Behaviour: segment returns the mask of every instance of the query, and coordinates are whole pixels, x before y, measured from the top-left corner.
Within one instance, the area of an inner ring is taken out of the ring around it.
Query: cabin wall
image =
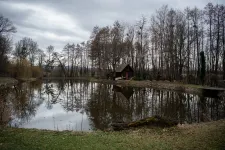
[[[125,68],[124,69],[122,72],[116,72],[116,77],[121,77],[126,78],[128,72],[128,79],[132,78],[133,76],[133,72],[132,68],[131,68],[128,66]]]
[[[121,77],[122,75],[122,73],[120,72],[116,72],[116,77]]]

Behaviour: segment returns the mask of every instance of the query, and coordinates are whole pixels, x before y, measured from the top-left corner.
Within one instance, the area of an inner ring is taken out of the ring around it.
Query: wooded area
[[[215,85],[218,79],[225,79],[225,40],[224,38],[225,34],[224,30],[225,26],[225,12],[224,5],[215,5],[208,3],[203,10],[196,8],[187,8],[183,11],[170,8],[168,6],[164,6],[156,11],[156,13],[149,19],[143,17],[134,25],[126,25],[116,21],[112,27],[108,26],[100,28],[101,27],[94,27],[91,38],[91,44],[90,57],[93,63],[99,70],[112,69],[114,72],[116,65],[123,63],[131,64],[136,72],[135,76],[141,79],[156,79],[173,81],[174,80],[181,80],[188,83],[193,83],[197,84],[204,83],[204,78],[208,84]]]
[[[167,6],[163,6],[157,10],[150,18],[143,16],[134,24],[129,24],[122,21],[115,21],[113,25],[101,27],[98,26],[94,27],[89,40],[83,42],[78,44],[68,43],[61,52],[54,50],[54,46],[48,46],[45,51],[38,48],[38,43],[29,38],[24,38],[16,43],[15,49],[12,51],[12,44],[9,34],[16,32],[15,28],[10,20],[1,16],[0,19],[0,45],[1,49],[0,54],[0,72],[13,74],[18,77],[18,74],[10,72],[6,64],[15,64],[17,68],[26,62],[31,67],[37,67],[42,68],[47,75],[64,77],[87,76],[93,76],[101,78],[106,78],[107,74],[115,72],[116,67],[122,64],[130,64],[134,70],[134,79],[139,80],[167,80],[171,81],[178,80],[186,83],[199,84],[205,84],[213,86],[217,85],[219,80],[225,79],[225,9],[224,5],[208,3],[204,9],[192,8],[187,7],[185,10],[172,9]],[[8,56],[15,56],[9,61]]]

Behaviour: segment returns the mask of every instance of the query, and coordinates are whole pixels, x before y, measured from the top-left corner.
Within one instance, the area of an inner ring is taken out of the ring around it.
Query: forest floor
[[[107,132],[100,131],[88,132],[62,131],[56,131],[42,130],[32,129],[6,128],[0,129],[0,149],[3,150],[15,149],[19,150],[42,149],[86,149],[106,150],[122,149],[120,150],[137,149],[147,150],[151,149],[158,150],[186,149],[190,149],[192,150],[197,149],[201,150],[204,149],[208,149],[225,150],[225,120],[219,120],[206,123],[195,124],[189,125],[179,125],[175,127],[167,128],[160,128],[156,127],[148,128],[147,127],[136,129],[130,130],[126,130],[118,132],[113,131]]]

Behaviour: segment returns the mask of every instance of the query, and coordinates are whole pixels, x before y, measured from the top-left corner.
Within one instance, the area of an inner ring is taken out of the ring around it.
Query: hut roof
[[[128,66],[131,66],[128,64],[123,64],[121,65],[116,68],[116,72],[121,72]],[[130,67],[130,68],[131,68],[132,67]]]

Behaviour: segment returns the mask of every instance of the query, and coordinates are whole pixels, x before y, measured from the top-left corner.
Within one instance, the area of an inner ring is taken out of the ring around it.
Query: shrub
[[[141,77],[135,76],[131,79],[134,80],[139,81],[144,79]]]
[[[31,68],[30,62],[25,59],[21,60],[17,60],[13,62],[10,63],[8,67],[8,72],[12,77],[17,78],[29,78],[33,77],[35,78],[39,78],[43,76],[43,72],[41,68],[37,66],[32,66]]]
[[[206,83],[211,86],[217,86],[218,84],[219,77],[215,74],[211,73],[209,74],[207,74],[205,78]]]
[[[32,77],[37,78],[39,78],[43,76],[43,72],[41,68],[37,66],[34,66],[31,68],[32,72]]]

